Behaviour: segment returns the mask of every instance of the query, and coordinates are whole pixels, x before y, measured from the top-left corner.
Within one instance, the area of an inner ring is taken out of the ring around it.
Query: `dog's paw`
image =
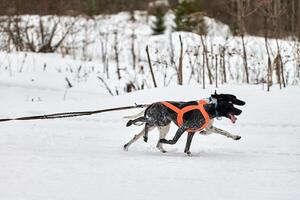
[[[240,140],[241,138],[242,137],[238,135],[234,137],[234,140]]]
[[[159,142],[160,143],[165,143],[169,140],[164,139],[160,139]]]
[[[156,147],[160,152],[164,153],[168,152],[161,146],[163,145],[158,144]]]
[[[129,149],[128,144],[125,144],[123,147],[124,152],[125,151],[128,151],[128,147]]]
[[[147,136],[143,136],[144,143],[145,141],[147,144],[148,138]]]
[[[126,125],[126,127],[128,127],[132,125],[132,120],[129,120]]]
[[[188,156],[192,156],[191,152],[189,151],[188,151],[184,153],[188,154],[186,155]]]
[[[159,148],[160,152],[164,153],[168,152],[164,149],[162,148]]]

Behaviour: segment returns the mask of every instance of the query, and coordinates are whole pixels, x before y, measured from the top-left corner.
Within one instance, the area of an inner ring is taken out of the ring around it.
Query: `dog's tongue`
[[[234,115],[229,113],[230,114],[228,114],[230,118],[232,123],[235,123],[237,119]]]

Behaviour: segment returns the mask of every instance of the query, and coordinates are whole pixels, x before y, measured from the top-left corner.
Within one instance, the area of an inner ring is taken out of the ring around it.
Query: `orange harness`
[[[210,121],[209,115],[208,114],[204,108],[204,105],[208,103],[204,100],[200,100],[198,103],[198,105],[193,105],[187,106],[181,109],[178,108],[170,103],[165,101],[161,103],[172,110],[177,113],[177,124],[180,128],[183,124],[183,115],[187,112],[191,111],[192,110],[199,110],[205,119],[205,122],[200,128],[196,129],[189,129],[186,131],[191,132],[195,132],[200,131],[207,127]]]

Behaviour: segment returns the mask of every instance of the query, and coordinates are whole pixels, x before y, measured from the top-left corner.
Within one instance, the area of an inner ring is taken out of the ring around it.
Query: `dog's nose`
[[[241,106],[245,105],[245,102],[241,100],[237,99],[235,99],[232,103],[236,105],[240,105]]]

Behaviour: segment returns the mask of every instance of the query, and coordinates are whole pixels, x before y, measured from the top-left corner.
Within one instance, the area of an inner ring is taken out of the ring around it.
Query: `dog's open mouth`
[[[234,117],[236,116],[230,113],[227,114],[229,115],[227,115],[229,119],[230,119],[232,123],[235,123],[237,119],[238,118]]]

